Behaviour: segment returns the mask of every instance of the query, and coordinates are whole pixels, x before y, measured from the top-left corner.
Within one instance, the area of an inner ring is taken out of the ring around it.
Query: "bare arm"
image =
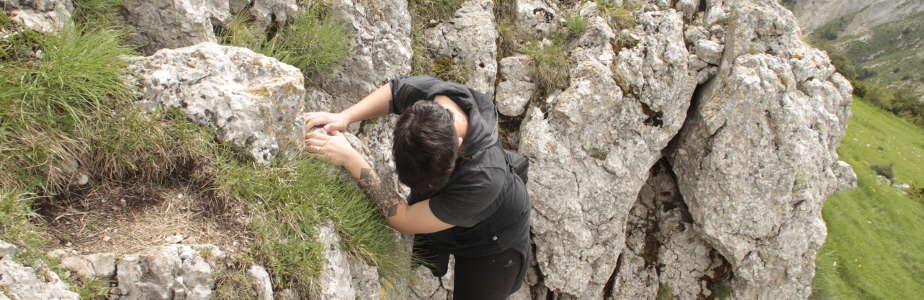
[[[390,226],[403,233],[431,233],[447,229],[454,226],[441,221],[434,215],[429,206],[430,200],[426,200],[410,205],[395,191],[393,186],[383,181],[368,162],[359,155],[339,132],[332,135],[311,132],[306,137],[306,147],[313,157],[327,161],[333,164],[343,166],[351,175],[374,203],[385,218]]]
[[[306,114],[307,123],[305,128],[310,129],[319,126],[324,125],[326,130],[330,133],[346,129],[347,126],[352,123],[386,115],[390,112],[391,90],[390,83],[387,83],[365,97],[357,103],[339,113],[319,112],[310,112]]]

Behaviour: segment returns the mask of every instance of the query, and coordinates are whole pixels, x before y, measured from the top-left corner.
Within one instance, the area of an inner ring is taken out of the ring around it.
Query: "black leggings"
[[[506,299],[513,291],[517,279],[522,280],[521,271],[524,258],[514,249],[508,249],[500,253],[483,257],[455,257],[453,300],[481,300]]]

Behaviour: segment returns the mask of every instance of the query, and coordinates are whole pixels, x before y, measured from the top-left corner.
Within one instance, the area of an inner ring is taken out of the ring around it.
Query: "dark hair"
[[[447,184],[449,178],[455,167],[459,149],[457,145],[457,137],[453,124],[453,115],[449,110],[432,101],[421,100],[406,109],[400,116],[394,129],[393,155],[395,160],[397,174],[400,181],[411,188],[411,201],[418,201],[432,196]]]

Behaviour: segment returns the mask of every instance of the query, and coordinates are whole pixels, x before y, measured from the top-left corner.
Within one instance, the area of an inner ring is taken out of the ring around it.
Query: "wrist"
[[[353,151],[349,158],[344,162],[343,167],[351,174],[355,177],[359,179],[360,171],[365,168],[372,169],[371,165],[357,152]]]

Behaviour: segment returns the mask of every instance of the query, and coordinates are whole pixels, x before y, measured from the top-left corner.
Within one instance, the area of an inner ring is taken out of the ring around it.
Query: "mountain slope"
[[[896,184],[909,183],[920,189],[924,186],[924,130],[862,101],[854,101],[853,108],[854,116],[849,122],[847,134],[838,150],[840,158],[853,166],[858,178],[858,188],[836,194],[826,201],[823,213],[829,232],[826,242],[818,254],[814,299],[914,299],[924,295],[924,241],[919,236],[924,230],[924,200],[920,194],[911,193],[904,195],[891,185],[878,178],[872,166],[893,163]]]

